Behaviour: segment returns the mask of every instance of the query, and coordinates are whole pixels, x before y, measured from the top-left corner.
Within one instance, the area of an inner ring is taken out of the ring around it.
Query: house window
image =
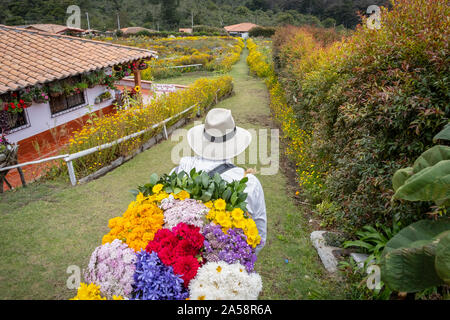
[[[63,94],[55,97],[51,96],[49,102],[51,111],[51,115],[53,116],[57,115],[66,111],[70,111],[73,109],[84,105],[86,102],[85,96],[83,91],[79,92],[79,93]],[[66,80],[66,83],[70,84],[74,84],[82,80],[80,77],[73,77]]]
[[[20,92],[13,92],[1,95],[0,96],[0,135],[2,131],[10,133],[29,127],[30,126],[29,118],[28,120],[26,109],[24,109],[20,112],[13,113],[4,109],[6,105],[12,102],[15,103],[22,99]]]
[[[50,100],[50,104],[51,114],[53,115],[75,108],[84,104],[85,104],[85,101],[84,92],[80,92],[69,96],[63,95],[65,94],[55,97],[51,97]]]

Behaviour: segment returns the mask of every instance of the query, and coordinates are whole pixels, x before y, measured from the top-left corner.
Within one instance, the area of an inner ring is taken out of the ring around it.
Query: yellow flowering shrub
[[[263,49],[252,39],[247,39],[247,45],[249,52],[247,59],[247,63],[251,71],[259,77],[266,78],[266,85],[268,86],[270,94],[270,104],[274,117],[280,125],[282,135],[287,143],[285,152],[295,164],[298,178],[299,186],[313,189],[322,187],[322,181],[326,173],[317,170],[311,158],[306,152],[309,148],[312,138],[312,133],[301,129],[298,123],[298,120],[292,107],[287,104],[286,100],[285,93],[274,72],[272,64]],[[318,59],[312,61],[308,61],[308,64],[317,63]]]
[[[224,233],[226,233],[229,228],[239,228],[243,230],[247,238],[247,242],[250,246],[255,247],[261,242],[261,238],[257,229],[256,224],[253,219],[249,218],[240,208],[236,208],[231,211],[226,211],[226,202],[222,199],[218,199],[213,202],[208,202],[204,204],[211,209],[206,216],[206,218],[217,224],[221,225]]]

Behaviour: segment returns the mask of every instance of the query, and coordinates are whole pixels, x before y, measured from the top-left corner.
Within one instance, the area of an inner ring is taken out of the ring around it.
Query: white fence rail
[[[168,140],[167,128],[166,124],[173,119],[178,117],[193,109],[198,104],[195,104],[177,114],[170,117],[160,122],[155,124],[148,128],[140,131],[118,139],[112,142],[88,149],[77,152],[78,153],[60,155],[28,162],[22,163],[7,167],[1,168],[0,167],[0,171],[4,171],[29,165],[36,164],[63,158],[67,165],[70,179],[72,185],[76,185],[77,180],[75,172],[73,165],[73,160],[83,157],[101,150],[106,149],[119,144],[128,140],[134,138],[158,127],[163,126],[163,130],[164,138]],[[199,115],[200,110],[198,110]]]

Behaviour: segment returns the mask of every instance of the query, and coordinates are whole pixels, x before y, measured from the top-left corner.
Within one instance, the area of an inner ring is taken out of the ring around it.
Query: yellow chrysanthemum
[[[100,292],[100,287],[96,285],[93,282],[88,285],[84,283],[80,283],[80,287],[78,288],[77,295],[69,300],[106,300],[106,298],[105,297],[101,297]]]
[[[214,207],[218,210],[225,210],[226,206],[226,204],[225,200],[222,199],[218,199],[214,201]]]
[[[178,192],[180,193],[174,194],[174,198],[177,199],[184,200],[190,198],[190,194],[187,191],[183,190],[182,191]]]
[[[163,189],[164,185],[162,184],[155,184],[157,185],[153,186],[152,191],[154,194],[157,194]]]

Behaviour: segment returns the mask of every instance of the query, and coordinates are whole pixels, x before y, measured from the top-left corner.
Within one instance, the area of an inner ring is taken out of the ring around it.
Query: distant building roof
[[[192,33],[192,30],[194,29],[190,28],[179,28],[179,32],[190,33]]]
[[[0,94],[10,91],[14,91],[41,83],[46,83],[83,73],[92,71],[132,61],[143,59],[157,58],[157,52],[149,50],[74,37],[30,30],[0,25]]]
[[[47,32],[51,33],[60,34],[67,32],[73,32],[80,33],[85,31],[84,29],[74,28],[62,25],[52,24],[31,24],[33,25],[28,25],[24,28],[39,31]]]
[[[245,23],[235,24],[236,25],[225,26],[224,29],[228,32],[248,32],[254,27],[258,27],[258,25],[252,23],[246,22]]]
[[[141,27],[129,27],[120,29],[123,33],[124,35],[128,35],[135,34],[141,31],[156,32],[155,30],[145,28]]]

